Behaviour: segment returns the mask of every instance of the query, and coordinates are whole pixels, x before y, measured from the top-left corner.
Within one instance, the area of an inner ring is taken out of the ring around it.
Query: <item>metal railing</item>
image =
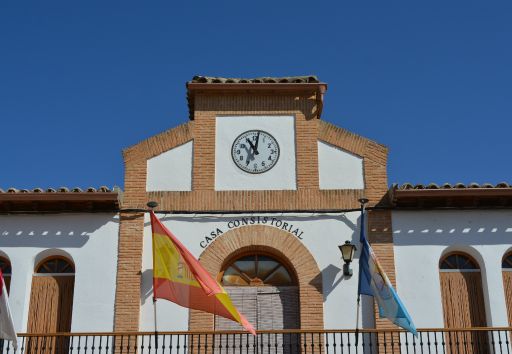
[[[157,332],[140,332],[20,334],[16,351],[12,342],[0,341],[0,353],[53,354],[99,354],[103,353],[122,354],[140,353],[197,354],[273,354],[316,353],[320,354],[351,353],[371,354],[390,353],[416,353],[479,354],[512,353],[511,337],[512,327],[495,328],[445,329],[420,329],[416,337],[409,333],[397,330],[360,330],[356,337],[355,330],[331,330],[311,331],[305,330],[259,331],[256,337],[244,332]]]

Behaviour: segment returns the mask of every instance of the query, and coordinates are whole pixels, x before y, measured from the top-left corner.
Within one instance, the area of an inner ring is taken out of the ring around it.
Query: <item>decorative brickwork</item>
[[[144,214],[135,214],[121,213],[119,238],[115,309],[114,330],[119,331],[139,331],[140,291],[142,259]],[[124,151],[125,173],[125,188],[121,208],[125,209],[134,208],[144,208],[148,200],[146,190],[146,182],[147,160],[163,152],[185,143],[191,140],[194,123],[190,122],[150,138]]]
[[[386,147],[375,142],[323,121],[319,121],[319,139],[359,156],[363,158],[364,167],[365,195],[370,201],[369,206],[372,206],[378,203],[386,193],[388,188],[387,183],[387,155],[388,151]]]
[[[392,284],[396,287],[395,268],[393,244],[392,225],[392,215],[390,210],[374,210],[368,212],[368,237],[373,249],[377,256],[381,265],[383,268]],[[380,318],[376,307],[375,316],[377,329],[393,329],[397,327],[391,323],[388,319]]]
[[[372,141],[317,119],[320,107],[318,98],[310,92],[287,90],[268,92],[204,92],[196,91],[194,98],[194,120],[152,137],[124,150],[125,174],[125,191],[121,205],[122,209],[145,208],[148,200],[158,201],[160,210],[199,211],[271,211],[282,212],[295,210],[314,211],[359,208],[358,199],[366,195],[370,200],[370,205],[376,205],[387,192],[387,177],[386,170],[387,148]],[[227,115],[291,115],[295,117],[297,190],[245,191],[215,191],[215,132],[216,117]],[[143,215],[121,215],[115,317],[115,330],[138,330],[140,302],[140,277],[142,249]],[[180,192],[159,191],[146,192],[146,178],[147,160],[191,140],[194,142],[193,156],[192,191]],[[324,141],[363,158],[365,190],[320,190],[318,171],[318,140]],[[249,234],[235,242],[254,242],[261,247],[271,247],[290,260],[300,277],[312,279],[319,274],[317,266],[314,274],[306,271],[305,260],[310,259],[314,263],[311,256],[303,258],[289,253],[292,243],[298,252],[303,245],[287,233],[254,227]],[[370,231],[370,240],[374,240],[374,249],[394,283],[394,266],[390,214],[373,218],[373,213],[368,222],[380,227],[385,224],[388,231]],[[303,328],[322,328],[323,323],[321,286],[317,288],[309,283],[301,287],[301,324]],[[220,268],[222,261],[234,251],[230,242],[224,245],[228,251],[219,248],[227,239],[238,240],[236,236],[250,229],[239,229],[230,236],[226,233],[209,247],[202,260],[215,275]],[[211,319],[192,313],[190,328],[211,328]],[[252,235],[253,230],[261,230],[257,237]],[[273,245],[281,240],[287,244]],[[273,241],[267,234],[276,236]],[[219,258],[212,264],[214,256]]]
[[[300,314],[301,329],[323,329],[323,310],[322,279],[320,270],[314,258],[303,244],[294,236],[282,230],[267,226],[259,225],[238,228],[227,232],[215,240],[201,255],[200,261],[207,270],[214,276],[218,274],[226,262],[244,253],[251,252],[264,252],[272,254],[277,258],[286,263],[296,272],[299,286]],[[189,330],[213,330],[213,315],[198,311],[190,310]]]
[[[123,208],[144,208],[148,199],[157,201],[160,205],[160,209],[187,211],[253,211],[322,210],[346,208],[356,208],[360,205],[357,200],[364,195],[370,199],[370,205],[376,205],[387,191],[387,175],[386,170],[387,148],[372,141],[314,118],[315,104],[314,97],[297,97],[293,95],[258,96],[254,95],[196,95],[195,121],[180,126],[148,139],[124,151],[126,169],[135,164],[145,169],[147,160],[187,141],[194,140],[194,149],[192,182],[193,190],[185,192],[145,192],[145,170],[126,177],[126,195],[137,189],[139,198],[131,198],[130,202],[124,201]],[[275,191],[214,191],[215,161],[215,117],[223,115],[294,115],[297,146],[297,190]],[[364,158],[364,166],[365,190],[344,189],[338,190],[319,190],[317,140],[321,140]]]
[[[137,331],[139,327],[140,294],[142,255],[143,233],[143,226],[144,214],[131,214],[121,213],[120,218],[120,227],[118,253],[118,260],[116,286],[114,331]]]

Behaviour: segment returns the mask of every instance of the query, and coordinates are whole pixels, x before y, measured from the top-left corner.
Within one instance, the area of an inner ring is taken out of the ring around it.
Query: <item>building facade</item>
[[[509,327],[512,295],[511,279],[512,189],[509,185],[389,186],[387,178],[387,147],[322,120],[323,97],[328,86],[313,77],[234,79],[196,77],[187,84],[190,121],[124,149],[125,183],[123,192],[105,189],[85,191],[19,191],[13,189],[0,193],[0,260],[9,280],[13,317],[20,332],[154,331],[155,323],[152,294],[151,229],[145,203],[157,201],[156,211],[161,220],[226,288],[236,305],[259,330],[300,329],[304,330],[349,329],[355,328],[358,269],[356,252],[352,276],[344,275],[338,246],[348,241],[358,246],[360,229],[359,198],[368,197],[368,237],[385,271],[396,288],[418,328]],[[159,331],[216,331],[239,329],[234,324],[206,313],[183,308],[159,299],[156,308]],[[380,318],[371,299],[364,298],[360,312],[362,328],[395,329],[387,320]]]

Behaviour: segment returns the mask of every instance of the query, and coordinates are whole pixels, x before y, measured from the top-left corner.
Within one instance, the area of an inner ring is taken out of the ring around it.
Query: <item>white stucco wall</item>
[[[10,289],[10,304],[15,325],[17,332],[25,332],[27,328],[32,275],[38,262],[51,255],[64,255],[72,258],[76,268],[71,331],[113,331],[115,287],[116,281],[119,218],[114,214],[99,214],[22,215],[0,216],[0,252],[11,260],[12,274]]]
[[[474,257],[480,265],[488,326],[508,326],[507,310],[504,295],[501,264],[503,255],[512,247],[512,211],[394,211],[393,216],[393,226],[396,275],[398,292],[410,313],[417,327],[444,327],[439,271],[439,262],[442,256],[451,251],[463,251]]]
[[[216,118],[215,160],[215,190],[296,190],[295,137],[295,118],[291,116],[227,116]],[[268,132],[277,140],[280,150],[279,159],[273,168],[263,174],[251,174],[243,171],[236,166],[232,159],[231,150],[233,142],[239,135],[249,130],[262,130]]]
[[[186,143],[147,160],[147,174],[146,187],[147,191],[192,191],[193,140]]]
[[[320,189],[364,189],[364,181],[363,158],[348,152],[335,146],[329,144],[322,141],[318,141],[319,184]]]
[[[302,242],[315,259],[321,271],[324,290],[324,322],[325,328],[354,328],[355,324],[357,288],[357,264],[358,252],[353,263],[354,273],[353,277],[344,277],[341,270],[343,262],[337,246],[349,240],[357,244],[359,237],[359,212],[341,215],[285,214],[260,214],[209,216],[174,215],[167,217],[159,216],[163,222],[195,256],[199,257],[203,250],[201,243],[205,246],[205,237],[218,228],[225,233],[229,230],[228,223],[232,220],[250,216],[269,216],[292,224],[302,230]],[[151,231],[148,217],[146,217],[144,236],[142,296],[142,300],[140,330],[149,331],[154,330],[152,300],[152,276]],[[188,330],[188,310],[165,300],[157,300],[157,307],[158,330]],[[373,326],[373,303],[363,300],[363,324],[367,327]]]

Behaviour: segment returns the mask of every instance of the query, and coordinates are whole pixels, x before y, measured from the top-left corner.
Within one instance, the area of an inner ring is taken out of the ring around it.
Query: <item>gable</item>
[[[188,142],[147,160],[147,167],[146,190],[149,191],[192,191],[192,172],[193,150],[193,141]]]
[[[318,141],[319,189],[364,189],[363,158],[340,148],[322,141]]]

